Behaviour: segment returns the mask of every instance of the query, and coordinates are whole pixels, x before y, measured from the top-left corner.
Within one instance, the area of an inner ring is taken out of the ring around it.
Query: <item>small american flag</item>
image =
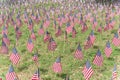
[[[107,41],[105,50],[104,51],[107,57],[111,57],[110,56],[112,52],[112,49],[110,45],[110,43],[111,42]]]
[[[32,40],[36,40],[36,37],[33,29],[32,28],[31,34],[31,38]]]
[[[6,54],[8,54],[8,48],[4,41],[2,39],[2,43],[1,50],[0,49],[1,53]]]
[[[10,55],[10,59],[13,64],[17,64],[18,63],[20,59],[20,55],[18,53],[16,48],[14,47],[12,51],[12,54]]]
[[[41,80],[40,76],[40,72],[39,67],[38,69],[34,74],[31,79],[32,80]]]
[[[33,59],[33,60],[36,64],[38,61],[38,53],[35,53],[32,59]]]
[[[74,56],[75,58],[80,60],[83,59],[83,55],[82,50],[80,44],[78,44],[78,46],[74,54]]]
[[[41,35],[45,34],[44,33],[43,25],[41,25],[39,31],[38,29],[38,34]]]
[[[87,31],[88,28],[86,23],[82,23],[82,27],[81,32],[83,32]]]
[[[44,42],[48,42],[49,41],[51,37],[49,32],[47,30],[46,33],[44,37]]]
[[[61,73],[62,71],[61,58],[59,57],[55,60],[57,61],[53,64],[52,68],[55,73]]]
[[[93,61],[94,64],[98,66],[102,66],[103,62],[103,58],[101,54],[101,51],[98,49],[97,53]]]
[[[48,44],[48,50],[53,51],[57,48],[57,45],[53,38],[51,36],[51,38]]]
[[[8,72],[6,75],[6,80],[14,80],[16,77],[16,72],[15,74],[14,69],[12,65],[11,64]]]
[[[112,76],[111,80],[117,80],[117,70],[116,72],[117,69],[115,64],[114,66],[114,70],[113,68]]]
[[[120,41],[118,37],[119,37],[117,32],[116,34],[115,32],[114,37],[112,40],[112,44],[113,42],[114,46],[119,46],[120,45]]]
[[[2,32],[2,34],[5,34],[3,33],[8,34],[8,30],[6,26],[4,26]]]
[[[72,26],[71,28],[70,23],[67,23],[66,31],[67,33],[68,34],[72,32]]]
[[[32,51],[34,47],[34,45],[31,38],[28,39],[27,48],[30,53],[31,51],[32,53]]]
[[[73,26],[72,31],[72,38],[75,38],[77,33],[75,28]]]
[[[62,33],[62,31],[59,25],[58,29],[55,34],[56,36],[57,37],[61,35]]]
[[[33,29],[33,23],[32,19],[29,19],[28,28],[30,31]]]
[[[82,72],[86,80],[89,80],[92,75],[94,72],[92,69],[92,68],[89,61],[87,60],[86,64]]]
[[[22,33],[23,32],[21,32],[19,27],[16,27],[15,29],[17,38],[19,39],[21,37]]]
[[[95,38],[94,31],[92,30],[90,34],[90,39],[92,43],[93,44],[94,44]]]
[[[5,33],[3,34],[3,38],[2,38],[5,43],[5,44],[10,45],[10,41]]]
[[[89,35],[85,43],[84,48],[84,49],[88,49],[92,47],[93,45],[90,37]]]
[[[101,23],[97,31],[100,33],[102,33],[102,25]]]

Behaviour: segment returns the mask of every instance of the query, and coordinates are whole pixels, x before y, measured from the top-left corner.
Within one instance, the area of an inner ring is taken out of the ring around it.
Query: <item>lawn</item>
[[[29,32],[26,24],[24,22],[23,25],[20,29],[22,31],[22,35],[19,40],[18,44],[16,47],[21,57],[18,65],[13,65],[14,67],[14,69],[18,76],[20,80],[30,80],[34,72],[37,68],[35,64],[32,59],[33,56],[36,51],[37,50],[38,50],[40,73],[41,78],[44,80],[62,80],[67,76],[65,75],[70,75],[70,80],[84,80],[84,75],[83,77],[82,71],[87,60],[89,60],[91,64],[93,71],[94,69],[94,73],[92,76],[90,80],[108,80],[111,78],[112,72],[115,63],[117,65],[118,79],[119,80],[120,72],[120,54],[119,56],[120,50],[120,45],[119,47],[115,47],[112,43],[112,39],[114,35],[114,33],[118,30],[120,22],[119,21],[119,17],[115,15],[115,19],[116,23],[113,30],[111,30],[104,32],[100,33],[96,31],[94,31],[94,33],[96,37],[95,43],[93,47],[87,50],[84,49],[84,43],[88,35],[91,31],[91,28],[92,26],[90,22],[86,22],[88,26],[89,29],[84,33],[81,32],[81,27],[78,23],[74,26],[77,31],[77,33],[76,38],[72,38],[72,36],[70,33],[68,36],[68,40],[69,41],[65,42],[64,35],[64,31],[66,27],[66,26],[64,23],[62,27],[61,26],[63,32],[61,36],[59,37],[55,37],[55,31],[53,28],[53,20],[50,20],[51,22],[50,26],[46,30],[51,33],[52,37],[53,37],[57,44],[57,48],[54,52],[52,51],[48,51],[47,48],[47,43],[44,43],[43,41],[43,37],[45,36],[39,36],[37,32],[41,24],[36,24],[34,25],[34,29],[36,37],[36,41],[33,41],[34,45],[34,50],[30,54],[27,50],[26,46],[28,38],[28,37],[30,34],[30,32]],[[10,46],[8,46],[9,50],[9,55],[6,55],[0,54],[0,77],[1,77],[5,80],[5,76],[8,71],[9,67],[9,66],[11,63],[9,59],[9,57],[12,52],[12,48],[14,47],[15,41],[15,35],[14,28],[11,24],[8,28],[8,37],[10,40]],[[61,74],[60,75],[53,72],[51,67],[52,67],[53,64],[58,56],[61,56],[62,69],[63,69]],[[93,61],[94,57],[95,56],[98,49],[102,52],[102,55],[104,59],[103,65],[100,67],[94,65],[92,61]],[[78,45],[78,43],[80,43],[84,57],[82,60],[78,60],[74,58],[74,53]],[[111,55],[110,58],[107,58],[104,52],[104,50],[106,43],[109,39],[110,40],[112,49],[113,50]],[[100,23],[103,23],[103,28],[105,24],[103,19],[102,21],[101,18],[101,13],[99,13],[97,18],[98,24],[97,28],[98,28]],[[0,29],[0,33],[2,31],[3,25]],[[0,39],[2,39],[2,34],[0,34]],[[47,5],[48,6],[52,4]],[[0,44],[1,46],[1,42]]]

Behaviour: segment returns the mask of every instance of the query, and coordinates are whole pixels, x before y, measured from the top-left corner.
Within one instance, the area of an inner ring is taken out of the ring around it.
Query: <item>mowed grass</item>
[[[40,25],[34,25],[34,29],[37,39],[38,40],[34,41],[34,49],[32,53],[29,53],[27,50],[26,45],[29,34],[30,34],[27,28],[27,25],[25,24],[20,28],[22,32],[22,36],[19,41],[18,46],[16,46],[17,50],[21,57],[20,61],[18,65],[13,65],[16,72],[20,80],[30,80],[30,79],[34,73],[37,68],[35,64],[32,60],[32,57],[36,51],[37,48],[39,55],[39,59],[40,75],[43,80],[62,80],[64,79],[66,75],[70,75],[70,79],[73,80],[85,80],[82,73],[83,68],[86,62],[86,60],[89,60],[94,71],[94,73],[91,78],[90,80],[108,80],[111,78],[112,72],[115,63],[117,65],[118,77],[120,74],[119,72],[120,68],[120,58],[119,60],[120,54],[119,56],[120,51],[120,47],[114,47],[114,45],[112,43],[111,46],[113,50],[113,51],[110,57],[111,58],[107,58],[104,52],[105,45],[108,40],[110,40],[110,43],[112,39],[114,35],[115,34],[113,33],[117,31],[119,25],[119,21],[117,15],[115,18],[116,23],[114,29],[115,30],[104,32],[101,34],[95,31],[94,31],[96,38],[96,39],[95,43],[93,47],[87,50],[84,50],[83,48],[84,42],[91,31],[91,28],[92,26],[88,21],[87,24],[89,28],[85,33],[81,33],[81,29],[80,25],[77,24],[75,27],[77,31],[76,39],[75,37],[74,40],[71,36],[71,34],[68,35],[68,42],[65,42],[64,35],[65,25],[62,26],[63,35],[57,38],[54,36],[55,32],[53,28],[52,21],[51,24],[47,30],[49,31],[56,42],[57,44],[57,48],[54,52],[50,51],[47,50],[47,43],[44,43],[43,40],[43,36],[39,36],[37,33],[38,30]],[[5,76],[8,71],[9,67],[9,66],[11,63],[9,59],[9,55],[4,55],[0,54],[0,77],[1,77],[5,80]],[[59,75],[53,72],[52,69],[52,65],[55,61],[58,56],[61,56],[61,61],[63,70],[62,74]],[[100,49],[102,53],[102,55],[104,59],[103,66],[101,67],[99,67],[93,64],[92,62],[96,53],[98,49]],[[14,47],[15,41],[15,34],[13,26],[9,26],[8,31],[9,31],[8,38],[9,38],[11,43],[9,47],[9,54],[13,53],[12,52],[12,48]],[[83,60],[76,60],[73,56],[79,42],[80,42],[84,56]],[[98,21],[98,25],[99,24],[104,21]],[[0,35],[0,40],[2,37],[2,35]],[[2,29],[3,28],[0,28],[0,32]]]

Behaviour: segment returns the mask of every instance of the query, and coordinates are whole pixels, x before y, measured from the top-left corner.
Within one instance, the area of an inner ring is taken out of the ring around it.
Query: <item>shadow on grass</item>
[[[57,74],[57,77],[62,77],[60,78],[65,79],[67,75],[68,74],[63,73],[61,74]]]
[[[43,74],[49,71],[46,69],[40,69],[40,70],[42,73]]]

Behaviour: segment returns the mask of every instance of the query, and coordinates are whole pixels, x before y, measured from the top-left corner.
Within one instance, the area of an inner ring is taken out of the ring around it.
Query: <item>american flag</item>
[[[53,64],[52,68],[55,73],[61,73],[62,72],[62,68],[61,59],[59,56],[56,60],[57,61]]]
[[[112,49],[110,45],[110,43],[111,42],[107,41],[105,50],[104,51],[107,57],[111,57],[110,56],[112,52]]]
[[[112,76],[111,80],[117,80],[117,69],[115,64],[114,66],[114,70],[113,68]]]
[[[83,32],[87,31],[88,28],[86,23],[83,23],[81,24],[82,26],[81,32]]]
[[[41,80],[40,76],[40,72],[39,67],[38,69],[34,74],[31,79],[32,80]]]
[[[8,54],[8,48],[4,41],[2,40],[1,53],[6,54]]]
[[[34,47],[34,45],[31,38],[28,39],[27,48],[30,53],[31,51],[32,53],[32,51]]]
[[[10,55],[10,59],[13,64],[17,64],[19,62],[20,58],[20,56],[17,51],[16,47],[14,47],[12,51],[12,54]]]
[[[4,26],[2,32],[2,34],[5,34],[3,33],[8,34],[8,30],[6,26]]]
[[[116,34],[115,32],[114,37],[112,40],[112,44],[113,42],[114,46],[119,46],[120,44],[120,42],[119,37],[117,32]]]
[[[14,80],[16,77],[16,72],[15,74],[14,69],[12,65],[11,64],[8,72],[6,75],[6,80]]]
[[[95,30],[97,25],[96,17],[95,19],[94,17],[93,25],[92,29]]]
[[[102,33],[102,25],[101,23],[97,31],[100,33]]]
[[[32,19],[29,19],[28,28],[30,31],[33,29],[33,23]]]
[[[71,28],[69,21],[67,24],[66,30],[67,34],[71,33],[72,31],[72,26]]]
[[[82,72],[84,76],[85,79],[88,80],[89,80],[92,75],[94,72],[92,69],[92,68],[89,61],[87,60],[86,64]]]
[[[102,66],[103,62],[103,58],[101,54],[101,52],[98,48],[98,50],[95,57],[93,61],[94,64],[98,66]]]
[[[10,41],[5,33],[3,34],[3,38],[2,38],[5,43],[5,44],[10,45]]]
[[[57,47],[57,45],[53,38],[51,37],[48,44],[48,50],[54,51]]]
[[[80,60],[83,59],[83,55],[82,50],[80,44],[78,44],[78,46],[74,54],[74,56],[75,58]]]
[[[44,37],[44,42],[48,42],[49,41],[51,37],[49,32],[47,30],[46,33]]]
[[[58,29],[55,34],[56,36],[57,37],[61,35],[62,33],[61,27],[59,25]]]
[[[75,28],[73,26],[72,31],[72,37],[75,38],[77,33]]]
[[[93,45],[90,37],[89,35],[85,43],[84,48],[84,49],[88,49],[92,47]]]
[[[44,33],[43,25],[41,24],[39,31],[38,29],[38,34],[41,35],[45,34]]]
[[[34,59],[32,60],[36,62],[34,63],[38,62],[38,53],[35,53],[32,59]]]
[[[92,30],[90,34],[90,39],[92,43],[93,44],[94,44],[95,38],[94,31]]]
[[[17,38],[19,39],[21,37],[22,33],[23,32],[21,32],[19,27],[16,27],[15,29]]]
[[[32,40],[36,40],[36,37],[33,29],[32,28],[31,34],[31,38]]]

